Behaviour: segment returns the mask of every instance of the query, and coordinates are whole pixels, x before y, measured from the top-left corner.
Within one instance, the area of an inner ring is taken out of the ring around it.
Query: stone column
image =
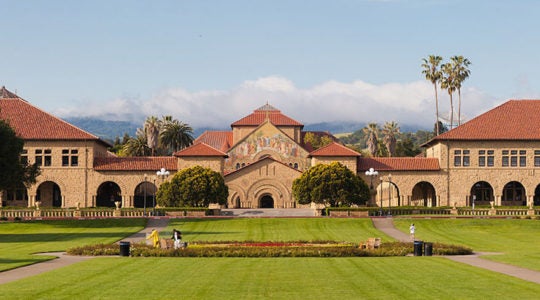
[[[494,200],[495,204],[493,205],[500,206],[502,205],[502,197],[498,195],[494,195]]]

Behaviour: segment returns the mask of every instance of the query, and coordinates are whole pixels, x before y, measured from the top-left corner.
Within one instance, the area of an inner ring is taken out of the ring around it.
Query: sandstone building
[[[99,138],[43,111],[3,87],[0,91],[0,118],[6,120],[25,141],[22,160],[40,165],[42,172],[33,186],[0,192],[0,206],[33,207],[38,200],[45,207],[100,207],[114,206],[117,201],[124,207],[154,207],[154,193],[165,178],[156,176],[156,171],[165,168],[172,175],[179,170],[196,165],[207,167],[222,173],[229,188],[228,208],[293,208],[297,206],[291,192],[292,182],[304,171],[315,164],[339,161],[361,176],[374,189],[370,205],[386,206],[468,206],[476,204],[514,205],[518,206],[540,204],[540,182],[534,174],[540,170],[540,123],[533,118],[540,110],[540,100],[515,100],[509,101],[446,133],[439,135],[425,144],[426,157],[366,158],[342,145],[329,133],[317,132],[312,134],[331,137],[335,142],[316,150],[303,140],[306,134],[301,123],[290,118],[269,104],[264,105],[245,117],[231,124],[231,131],[207,131],[197,138],[192,146],[167,157],[118,157],[107,151],[109,144]],[[378,171],[378,177],[368,176],[364,172],[370,168]]]

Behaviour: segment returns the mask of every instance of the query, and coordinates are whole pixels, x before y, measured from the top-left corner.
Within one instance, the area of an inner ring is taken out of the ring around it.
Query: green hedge
[[[404,256],[414,254],[413,243],[398,242],[382,243],[380,248],[371,250],[361,249],[356,244],[348,243],[336,243],[323,245],[319,242],[301,245],[304,242],[298,242],[298,245],[282,246],[246,246],[246,242],[238,242],[234,244],[227,242],[209,244],[205,243],[198,244],[194,243],[183,249],[166,249],[154,248],[145,244],[131,244],[130,251],[131,256],[136,257],[375,257]],[[67,253],[73,255],[85,255],[89,256],[112,255],[119,255],[119,245],[113,244],[99,244],[68,249]],[[434,243],[432,251],[433,255],[461,255],[472,254],[472,250],[468,248],[460,246]],[[296,244],[293,242],[287,242],[287,244]]]

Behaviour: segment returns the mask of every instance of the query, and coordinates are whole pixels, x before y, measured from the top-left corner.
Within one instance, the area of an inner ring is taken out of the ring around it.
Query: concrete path
[[[500,273],[519,278],[528,281],[540,284],[540,272],[493,261],[482,259],[479,255],[492,255],[495,253],[475,253],[472,255],[467,255],[445,256],[445,258],[458,262]],[[377,229],[394,238],[399,241],[410,242],[410,236],[398,230],[394,227],[392,218],[378,218],[372,218],[372,222]]]
[[[146,234],[149,234],[154,229],[158,230],[158,232],[164,231],[169,222],[169,218],[149,218],[146,227],[141,231],[134,234],[133,235],[123,239],[120,241],[128,241],[132,243],[137,243],[144,242],[146,239]]]
[[[64,252],[52,252],[50,253],[41,253],[37,255],[55,256],[58,258],[47,261],[26,266],[2,272],[0,272],[0,284],[2,284],[18,280],[24,278],[36,275],[79,262],[90,259],[95,258],[95,256],[76,256],[68,255]],[[145,241],[146,233],[150,233],[154,228],[162,232],[167,226],[169,219],[167,218],[152,218],[148,220],[147,225],[143,230],[133,235],[121,240],[124,241],[129,241],[133,243],[136,243]]]

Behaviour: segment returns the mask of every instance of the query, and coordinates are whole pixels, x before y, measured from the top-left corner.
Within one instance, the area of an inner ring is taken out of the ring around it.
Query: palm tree
[[[148,147],[151,149],[151,155],[154,156],[155,154],[155,150],[157,149],[158,145],[158,141],[161,123],[155,116],[151,116],[146,119],[146,120],[144,124],[144,131],[146,135]]]
[[[194,139],[192,135],[194,130],[189,125],[179,121],[175,119],[167,119],[164,117],[161,130],[160,136],[160,140],[162,145],[168,148],[173,152],[177,151],[192,145]]]
[[[394,156],[396,147],[397,140],[396,136],[400,133],[400,129],[397,123],[393,121],[389,122],[386,122],[383,127],[382,132],[384,135],[383,141],[388,151],[388,156]]]
[[[453,65],[450,63],[446,63],[441,66],[442,73],[442,77],[440,81],[442,89],[446,89],[449,95],[450,99],[450,131],[453,127],[453,115],[454,111],[453,104],[453,93],[456,89],[456,75],[454,71]]]
[[[439,64],[442,62],[443,58],[440,56],[433,55],[429,55],[427,59],[423,57],[423,64],[421,65],[423,69],[422,74],[424,74],[426,79],[430,81],[433,84],[435,92],[436,112],[436,135],[439,135],[439,128],[438,123],[439,119],[438,102],[437,88],[437,84],[441,78],[442,74],[439,68]]]
[[[122,154],[126,156],[146,156],[150,153],[150,149],[147,145],[146,136],[140,134],[139,129],[136,138],[131,138],[123,145],[122,150]]]
[[[366,127],[362,128],[365,135],[366,140],[366,144],[370,153],[372,156],[376,156],[376,155],[378,151],[378,134],[379,130],[378,125],[377,123],[369,123]]]
[[[461,123],[461,87],[462,83],[469,77],[471,71],[467,68],[471,63],[470,61],[462,56],[452,56],[451,59],[455,75],[455,85],[457,89],[458,93],[458,127]]]

